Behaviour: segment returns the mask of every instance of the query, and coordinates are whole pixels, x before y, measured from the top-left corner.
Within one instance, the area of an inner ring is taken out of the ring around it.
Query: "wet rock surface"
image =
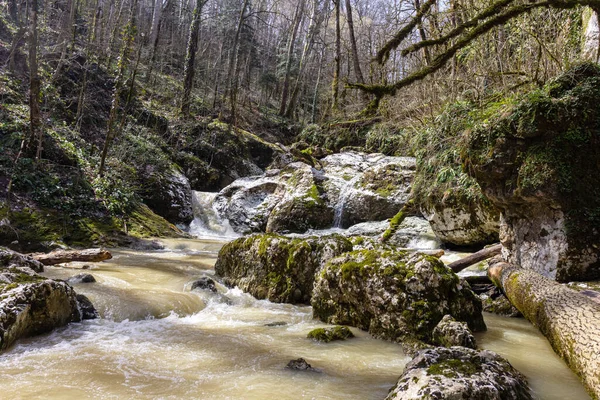
[[[361,222],[382,220],[392,217],[407,201],[415,168],[414,159],[407,157],[389,157],[378,154],[349,152],[327,156],[319,161],[319,165],[312,165],[306,162],[294,161],[256,177],[240,179],[221,191],[214,201],[220,217],[228,219],[234,230],[240,233],[260,232],[301,233],[311,229],[320,229],[332,227],[347,227]]]
[[[275,302],[298,303],[310,303],[316,273],[322,268],[326,261],[352,249],[352,244],[346,239],[339,235],[303,238],[292,238],[271,234],[257,234],[248,237],[237,239],[223,246],[219,254],[215,267],[215,272],[223,278],[223,282],[229,286],[237,286],[259,299],[268,299]]]
[[[407,344],[432,343],[432,331],[447,313],[458,320],[466,322],[473,331],[486,330],[481,311],[481,302],[464,281],[462,281],[437,258],[419,253],[415,253],[372,250],[360,250],[344,254],[329,261],[317,277],[311,302],[314,316],[327,323],[355,326],[368,331],[374,336]]]
[[[40,264],[27,257],[0,247],[0,350],[4,350],[13,344],[17,339],[47,332],[53,329],[74,321],[82,320],[75,293],[71,287],[65,282],[47,279],[37,274],[33,269],[39,269]]]
[[[78,274],[68,279],[67,281],[69,284],[86,283],[92,283],[96,282],[96,280],[93,275],[85,273],[81,273],[83,274]]]
[[[433,343],[440,346],[446,347],[459,346],[476,349],[477,347],[475,338],[469,329],[466,323],[457,321],[451,315],[445,315],[444,317],[433,330]]]
[[[456,400],[460,399],[479,400],[526,400],[533,399],[524,376],[514,369],[507,360],[497,354],[487,350],[478,351],[462,347],[454,347],[448,348],[438,347],[438,348],[422,350],[407,364],[403,373],[395,387],[391,389],[385,400]]]
[[[292,360],[286,365],[286,369],[297,371],[304,371],[319,372],[319,371],[311,366],[306,360],[302,358],[297,358],[299,359]]]
[[[191,290],[207,290],[216,293],[217,289],[214,280],[208,277],[203,277],[193,282],[191,286]]]

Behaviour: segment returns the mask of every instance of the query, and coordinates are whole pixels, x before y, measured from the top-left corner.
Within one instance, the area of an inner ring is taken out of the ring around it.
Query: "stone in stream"
[[[437,345],[445,347],[460,346],[476,349],[477,347],[475,338],[469,329],[466,323],[457,321],[450,315],[445,315],[444,317],[433,330],[433,342]]]
[[[99,317],[99,315],[92,303],[87,296],[81,294],[77,294],[76,297],[81,315],[81,318],[84,320],[95,319]]]
[[[0,350],[4,350],[20,338],[48,332],[57,327],[63,326],[70,322],[78,321],[82,319],[75,293],[71,287],[65,282],[48,279],[37,274],[34,270],[40,270],[40,264],[27,257],[0,247]]]
[[[353,338],[355,336],[352,332],[348,327],[342,326],[336,326],[332,328],[318,328],[313,330],[308,333],[307,338],[315,340],[321,342],[328,343],[332,341],[345,340],[349,338]]]
[[[449,348],[439,347],[431,349],[421,350],[406,366],[396,385],[390,391],[385,400],[457,400],[461,399],[478,400],[528,400],[532,399],[531,393],[524,376],[514,369],[507,360],[497,354],[487,350],[479,351],[458,346]]]
[[[423,347],[424,343],[432,343],[432,331],[447,313],[452,315],[456,320],[466,322],[470,329],[477,331],[485,330],[480,299],[473,293],[467,283],[461,280],[437,258],[420,253],[411,254],[404,251],[363,250],[350,252],[330,260],[317,276],[312,297],[313,315],[326,323],[354,326],[369,331],[373,336],[403,343],[407,349]]]
[[[302,358],[300,358],[293,360],[289,361],[287,365],[286,364],[286,369],[288,369],[298,371],[306,371],[319,372],[319,370],[312,367],[306,360]]]
[[[86,283],[92,283],[96,282],[96,280],[93,275],[85,273],[81,273],[83,274],[78,274],[73,276],[66,280],[69,284]]]
[[[315,275],[323,266],[327,260],[346,252],[352,250],[352,244],[342,236],[338,235],[302,238],[292,238],[271,234],[258,234],[247,237],[240,238],[227,244],[220,250],[214,271],[223,278],[223,282],[228,286],[237,286],[244,291],[259,299],[267,299],[274,302],[297,303],[309,304],[313,289]]]
[[[200,290],[208,290],[216,294],[217,290],[214,280],[208,277],[203,277],[193,282],[191,286],[191,290],[199,289]]]

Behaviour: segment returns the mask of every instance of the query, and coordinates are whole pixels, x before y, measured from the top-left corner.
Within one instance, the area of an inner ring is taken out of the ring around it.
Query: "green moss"
[[[3,272],[10,272],[10,277],[11,283],[0,283],[0,294],[16,288],[23,284],[36,283],[41,282],[47,279],[39,275],[30,275],[23,272],[15,268],[11,268],[9,269],[3,269]]]
[[[332,328],[318,328],[313,330],[308,333],[307,338],[322,342],[328,343],[332,341],[341,340],[345,340],[349,338],[353,338],[354,336],[350,329],[344,326],[336,326]]]
[[[481,368],[471,362],[465,361],[458,359],[451,359],[447,360],[444,360],[438,363],[430,365],[427,369],[427,375],[440,375],[444,376],[448,378],[456,378],[460,376],[469,376],[481,371]]]
[[[386,242],[393,236],[406,217],[407,216],[406,209],[403,207],[395,216],[390,219],[390,224],[388,228],[383,234],[382,238],[382,242]]]

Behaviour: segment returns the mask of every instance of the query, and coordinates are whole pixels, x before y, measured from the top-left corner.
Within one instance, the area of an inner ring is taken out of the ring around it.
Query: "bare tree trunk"
[[[364,78],[361,70],[355,35],[351,3],[350,0],[345,0],[346,6],[348,25],[350,39],[354,70],[356,79],[359,83],[364,84]]]
[[[151,36],[152,47],[150,61],[148,66],[148,70],[146,76],[146,82],[151,82],[154,65],[156,61],[156,56],[159,43],[160,39],[160,34],[164,20],[163,15],[169,5],[169,0],[167,0],[164,5],[158,5],[161,2],[157,1],[157,4],[160,10],[156,11],[154,17],[156,19],[155,26],[153,25]]]
[[[284,80],[282,88],[282,94],[280,106],[279,115],[283,116],[285,113],[289,92],[290,76],[296,39],[299,26],[303,17],[304,11],[305,0],[299,0],[296,9],[293,20],[287,47],[286,55],[286,59]]]
[[[181,102],[181,112],[184,116],[189,114],[191,92],[193,87],[195,59],[198,48],[198,40],[200,24],[200,19],[203,7],[207,0],[197,0],[193,13],[193,19],[191,24],[184,70],[184,77],[183,94]]]
[[[42,143],[43,135],[41,127],[41,115],[39,102],[40,98],[40,91],[41,83],[38,71],[37,49],[38,43],[38,0],[32,0],[31,7],[30,35],[29,40],[29,58],[30,80],[29,105],[30,109],[30,137],[29,144],[37,142],[35,157],[36,161],[40,159],[42,151]]]
[[[419,22],[418,27],[419,34],[422,41],[426,41],[427,40],[427,36],[422,24],[422,23]],[[423,50],[424,57],[426,61],[427,65],[431,63],[431,58],[429,50],[426,46]],[[415,10],[416,8],[417,12],[421,9],[420,0],[414,0]]]
[[[240,37],[245,17],[246,10],[249,4],[250,0],[244,0],[240,12],[236,31],[229,60],[228,75],[227,81],[228,83],[226,95],[229,95],[231,111],[231,121],[235,126],[238,83],[237,72],[238,74],[238,60],[239,52],[238,50]]]
[[[573,371],[581,378],[586,388],[593,398],[600,398],[600,334],[600,304],[593,299],[545,277],[531,270],[519,268],[504,262],[498,262],[491,265],[488,271],[488,275],[495,285],[502,289],[512,304],[532,323],[546,336],[556,353],[562,357]]]
[[[453,272],[457,273],[470,266],[477,263],[498,255],[501,253],[502,248],[502,244],[498,244],[491,246],[487,247],[479,251],[461,259],[453,262],[446,266],[451,269]]]
[[[307,63],[309,57],[312,52],[316,38],[320,30],[321,24],[325,16],[325,10],[321,10],[319,7],[320,0],[313,0],[313,9],[309,26],[304,46],[299,65],[299,71],[294,86],[287,110],[285,113],[286,117],[291,118],[296,107],[297,100],[304,77]]]
[[[111,108],[107,125],[107,133],[101,155],[101,160],[98,173],[101,177],[104,172],[106,156],[114,138],[117,133],[115,127],[120,106],[120,99],[125,81],[125,75],[128,63],[129,55],[134,39],[136,27],[136,18],[137,0],[134,0],[132,4],[130,20],[126,27],[120,56],[118,66],[118,72],[115,81],[115,88],[114,88]]]
[[[341,66],[341,39],[340,16],[340,0],[333,0],[335,7],[335,15],[336,25],[335,30],[336,34],[335,43],[335,57],[334,62],[335,62],[333,79],[332,82],[332,103],[331,108],[335,113],[339,108],[339,82]]]

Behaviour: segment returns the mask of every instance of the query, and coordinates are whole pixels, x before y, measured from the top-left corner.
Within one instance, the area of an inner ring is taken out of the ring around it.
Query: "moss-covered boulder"
[[[471,130],[463,156],[464,163],[470,174],[476,179],[486,195],[502,212],[501,239],[509,262],[534,270],[545,276],[560,281],[600,279],[600,248],[597,243],[600,236],[600,110],[600,67],[596,64],[584,64],[576,67],[555,80],[515,101],[505,101],[490,120],[481,123]]]
[[[39,263],[29,258],[4,248],[0,248],[0,350],[4,350],[13,344],[19,338],[45,333],[71,322],[80,321],[83,317],[79,309],[76,295],[71,286],[62,281],[55,281],[39,275],[34,271],[41,271]]]
[[[437,258],[419,253],[411,254],[400,251],[359,250],[344,254],[329,261],[317,277],[311,302],[314,316],[327,323],[355,326],[368,331],[376,337],[417,345],[421,342],[431,343],[433,330],[446,314],[450,314],[457,320],[466,322],[473,331],[486,330],[481,311],[481,301],[471,290],[466,282],[462,281]]]
[[[192,221],[194,217],[192,209],[192,192],[189,181],[178,169],[174,167],[170,170],[166,171],[159,171],[151,165],[147,165],[140,177],[143,187],[142,194],[144,203],[146,204],[157,214],[174,224],[188,224]]]
[[[348,327],[342,326],[336,326],[332,328],[317,328],[313,330],[308,333],[307,338],[312,339],[316,341],[327,343],[332,341],[345,340],[349,338],[353,338],[355,336],[352,332]]]
[[[490,351],[478,351],[462,347],[447,348],[439,347],[438,348],[422,350],[408,363],[396,386],[392,388],[385,400],[455,400],[459,399],[480,400],[528,400],[532,399],[531,393],[524,376],[514,369],[508,361],[497,354]]]
[[[225,284],[229,286],[237,286],[259,299],[267,299],[274,302],[299,303],[309,303],[312,295],[315,275],[328,260],[341,254],[352,250],[352,244],[346,239],[338,235],[322,237],[312,237],[301,239],[293,239],[273,234],[259,234],[238,239],[226,244],[220,251],[215,267],[216,273],[222,277]]]

